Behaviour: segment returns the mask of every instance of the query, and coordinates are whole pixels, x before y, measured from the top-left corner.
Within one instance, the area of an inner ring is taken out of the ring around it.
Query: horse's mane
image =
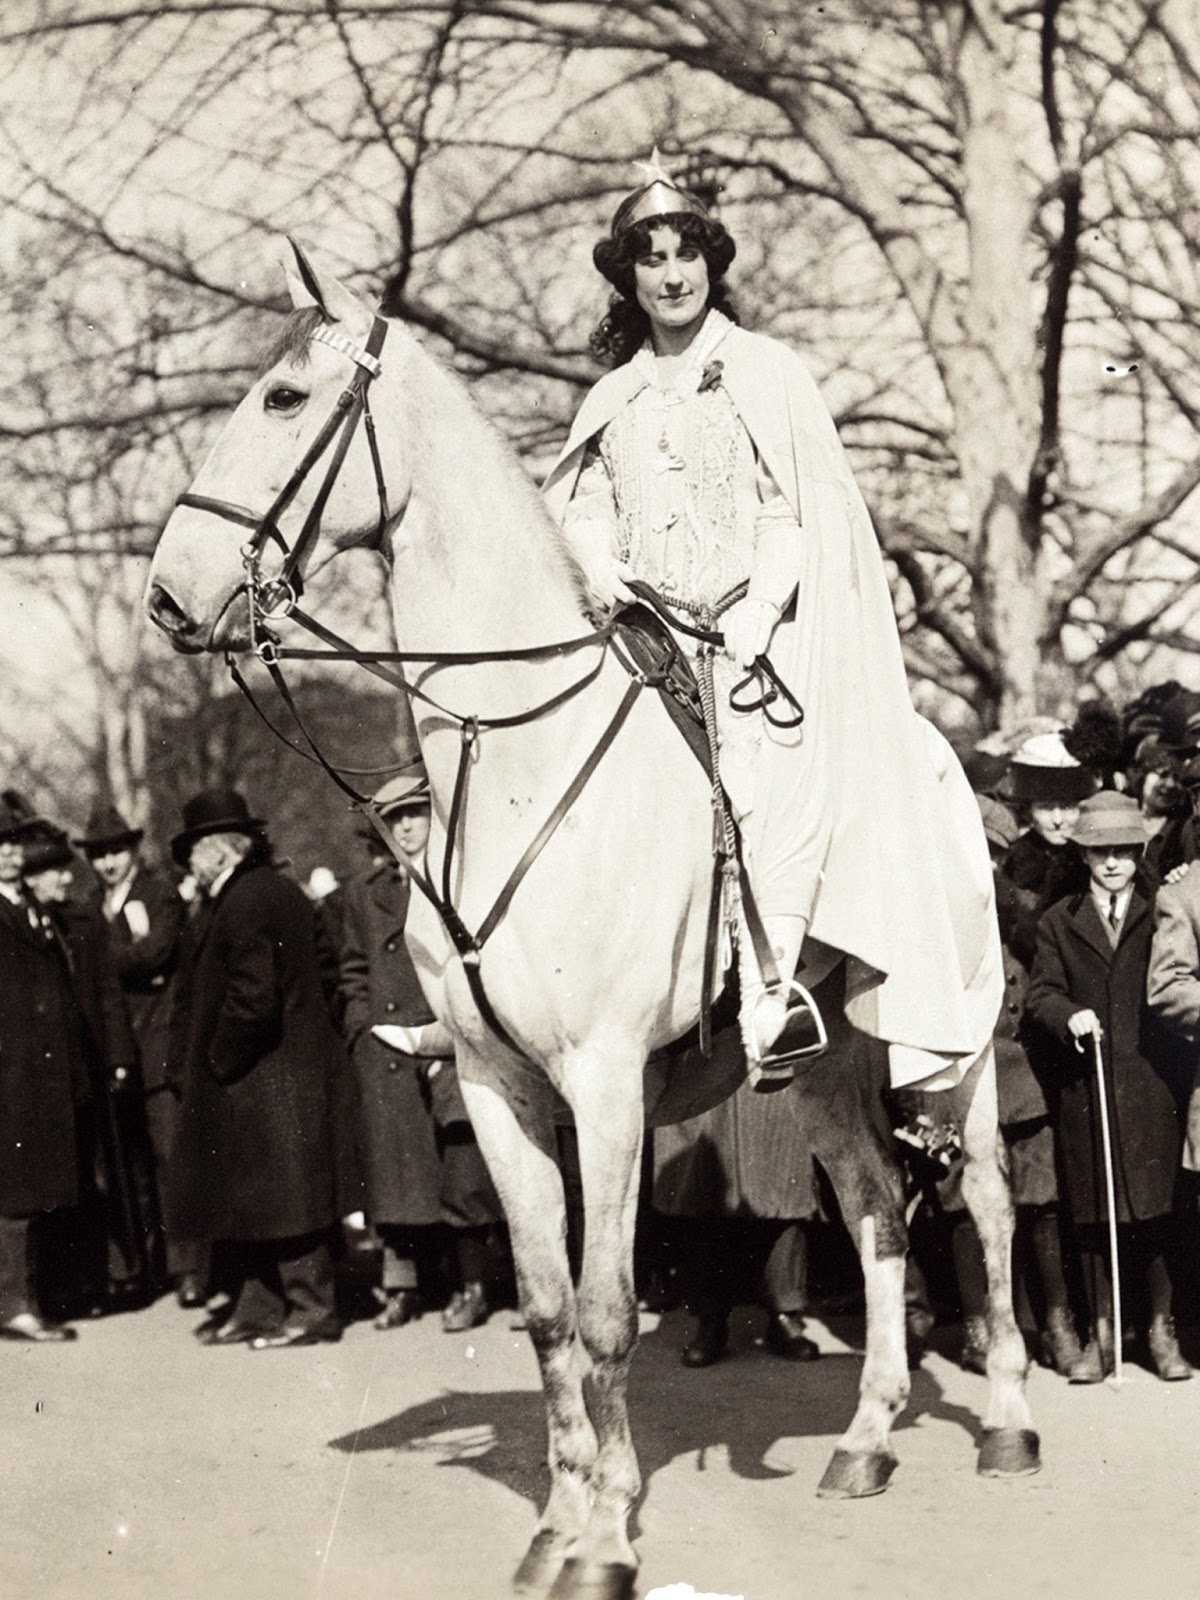
[[[525,467],[512,443],[495,423],[476,404],[462,375],[413,340],[415,347],[456,403],[469,410],[484,439],[494,445],[497,461],[518,502],[523,499],[529,508],[529,515],[544,525],[547,541],[546,547],[549,558],[563,569],[573,585],[582,611],[588,603],[588,588],[579,561],[550,512],[537,485]]]

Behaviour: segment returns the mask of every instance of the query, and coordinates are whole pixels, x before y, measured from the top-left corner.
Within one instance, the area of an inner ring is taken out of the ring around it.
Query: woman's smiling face
[[[1079,819],[1079,805],[1065,805],[1058,803],[1035,803],[1029,809],[1034,830],[1049,843],[1056,846],[1064,845],[1068,842]]]
[[[650,319],[653,338],[657,349],[663,334],[675,338],[693,324],[699,324],[707,309],[710,282],[707,261],[697,245],[683,241],[675,228],[660,225],[651,231],[649,250],[635,262],[634,270],[637,301]]]

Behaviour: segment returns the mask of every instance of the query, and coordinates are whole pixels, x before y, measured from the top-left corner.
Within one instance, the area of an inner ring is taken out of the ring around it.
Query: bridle
[[[270,653],[269,632],[260,625],[290,616],[303,592],[303,565],[318,536],[324,510],[361,418],[371,456],[379,503],[377,539],[382,540],[389,518],[388,500],[374,422],[369,403],[369,384],[383,370],[380,358],[387,332],[387,320],[375,313],[365,346],[359,346],[329,325],[321,325],[309,336],[348,357],[356,364],[353,376],[288,480],[265,513],[259,516],[231,502],[188,492],[178,498],[175,505],[201,510],[253,531],[241,551],[246,577],[244,588],[249,601],[251,641],[256,654]],[[278,522],[332,443],[333,449],[321,483],[294,544],[289,547]],[[268,541],[278,544],[282,558],[279,571],[264,582],[259,565]]]
[[[247,594],[251,648],[265,666],[308,749],[288,738],[262,709],[231,654],[225,656],[232,677],[262,721],[295,752],[320,766],[366,816],[398,865],[432,905],[460,957],[475,1004],[488,1027],[520,1058],[524,1053],[495,1012],[482,982],[480,959],[483,946],[505,914],[518,887],[579,796],[622,727],[643,688],[667,683],[680,653],[670,631],[661,661],[639,667],[620,637],[615,618],[579,637],[548,645],[492,651],[427,653],[359,650],[301,609],[304,563],[319,535],[322,516],[361,418],[368,441],[379,504],[376,542],[381,544],[390,518],[388,496],[369,399],[369,383],[380,375],[388,322],[376,312],[365,346],[359,346],[328,324],[318,325],[309,338],[329,346],[354,362],[354,374],[283,488],[261,517],[231,501],[185,492],[175,505],[202,511],[252,531],[241,551],[246,580],[226,603]],[[306,726],[279,665],[283,659],[353,661],[413,699],[426,703],[460,727],[460,754],[448,817],[440,887],[401,853],[375,801],[346,781],[349,770],[330,762]],[[611,650],[630,677],[628,686],[598,740],[510,875],[474,934],[468,929],[453,901],[454,860],[479,733],[528,724],[565,704],[597,680]],[[446,707],[395,668],[408,663],[436,667],[563,658],[593,649],[597,660],[573,682],[524,712],[491,718],[463,714]],[[765,709],[781,695],[796,716],[773,720],[780,727],[799,727],[804,712],[762,656],[745,682],[760,681],[761,702],[737,706],[740,710]],[[332,444],[323,478],[294,543],[290,547],[278,522]],[[720,610],[703,614],[704,627],[685,624],[646,584],[633,587],[674,628],[714,647],[723,637],[713,629]],[[325,648],[281,647],[269,624],[285,618],[299,624]],[[268,541],[280,547],[280,570],[264,580],[260,561]],[[706,1045],[711,984],[706,973],[701,1014],[701,1040]],[[744,592],[744,585],[725,599],[726,606]],[[714,808],[723,804],[714,783]]]

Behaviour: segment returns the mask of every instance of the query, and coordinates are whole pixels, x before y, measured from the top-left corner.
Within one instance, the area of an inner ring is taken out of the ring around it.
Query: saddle
[[[649,685],[657,690],[666,710],[711,783],[714,777],[709,742],[706,731],[699,685],[689,660],[680,649],[670,628],[648,605],[638,602],[622,608],[613,621],[614,633],[629,658]]]

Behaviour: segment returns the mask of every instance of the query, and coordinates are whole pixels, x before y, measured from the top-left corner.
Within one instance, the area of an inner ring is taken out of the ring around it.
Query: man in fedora
[[[396,845],[395,855],[368,823],[374,868],[347,887],[343,914],[341,978],[345,1030],[358,1080],[367,1215],[383,1243],[381,1310],[375,1325],[382,1330],[403,1326],[422,1312],[421,1278],[427,1290],[445,1225],[458,1282],[442,1317],[446,1332],[463,1332],[486,1321],[490,1311],[487,1281],[494,1274],[491,1245],[503,1214],[468,1118],[449,1051],[449,1040],[427,1004],[403,938],[411,891],[404,863],[423,866],[430,819],[430,794],[424,768],[420,765],[387,782],[375,795],[375,804]]]
[[[321,992],[311,908],[299,887],[273,867],[264,823],[252,816],[243,796],[235,790],[209,790],[192,797],[183,808],[183,827],[172,841],[173,855],[193,875],[205,902],[186,930],[172,1017],[170,1067],[180,1098],[180,1119],[171,1182],[174,1224],[182,1236],[213,1245],[232,1298],[227,1317],[211,1316],[196,1332],[210,1345],[246,1343],[258,1351],[338,1339],[330,1232],[338,1217],[333,1076],[344,1056]]]
[[[175,1239],[166,1214],[164,1189],[176,1124],[176,1101],[166,1088],[171,987],[185,916],[185,907],[170,877],[143,863],[139,849],[144,830],[132,827],[112,804],[97,804],[85,831],[77,840],[102,887],[101,909],[108,928],[113,956],[137,1044],[138,1068],[135,1081],[118,1105],[127,1145],[138,1154],[134,1166],[139,1211],[148,1224],[146,1253],[150,1277],[160,1283],[165,1274],[175,1281],[182,1304],[202,1303],[201,1281],[205,1264],[197,1247]]]
[[[58,1342],[75,1338],[74,1330],[44,1319],[38,1299],[38,1255],[49,1218],[78,1200],[77,1111],[87,1100],[88,1084],[79,1014],[73,996],[65,948],[48,918],[26,894],[22,880],[26,842],[39,830],[39,822],[9,792],[0,803],[0,990],[6,1001],[0,1008],[0,1165],[0,1338],[28,1342]]]

